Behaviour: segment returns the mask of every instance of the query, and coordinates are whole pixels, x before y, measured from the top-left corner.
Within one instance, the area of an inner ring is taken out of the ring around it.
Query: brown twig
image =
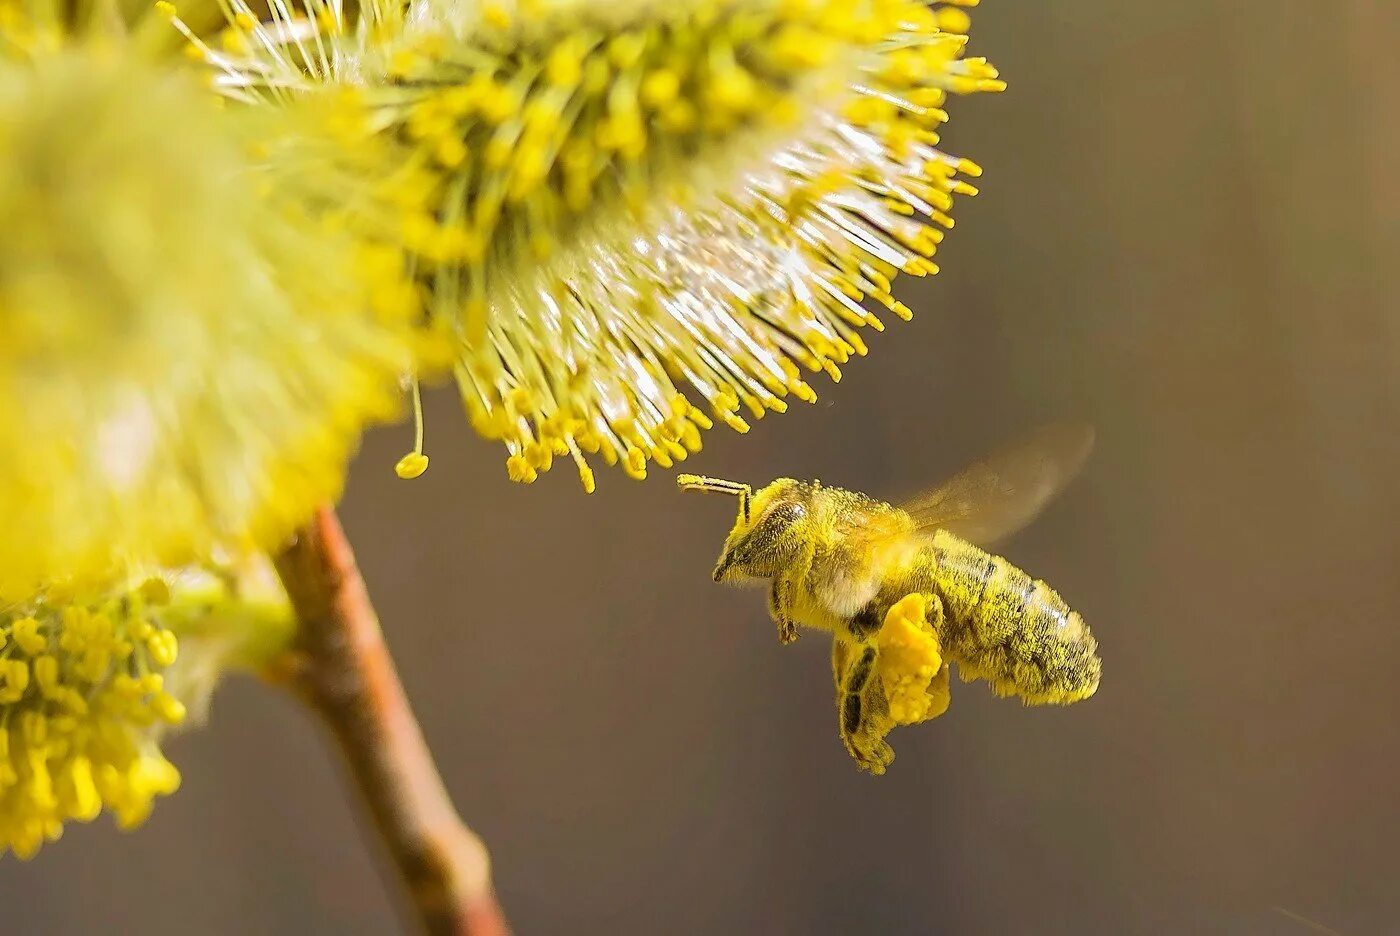
[[[478,837],[463,825],[450,802],[399,680],[350,546],[332,508],[322,508],[275,561],[300,622],[294,655],[281,677],[324,718],[344,754],[347,765],[427,933],[460,936],[508,936],[509,930],[491,887],[488,853]]]

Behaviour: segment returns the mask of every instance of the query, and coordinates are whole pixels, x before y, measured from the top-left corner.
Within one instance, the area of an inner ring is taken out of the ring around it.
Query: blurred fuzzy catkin
[[[589,491],[594,484],[588,452],[643,478],[649,460],[667,467],[701,447],[700,432],[718,421],[747,432],[749,419],[786,408],[785,398],[816,399],[803,371],[840,376],[840,365],[867,352],[859,328],[884,328],[865,300],[907,319],[910,313],[889,292],[896,274],[927,275],[955,194],[972,194],[977,166],[936,149],[947,94],[1002,89],[985,60],[963,57],[970,2],[929,7],[913,0],[748,0],[477,3],[419,0],[405,8],[380,0],[360,4],[358,18],[323,0],[275,3],[266,22],[241,0],[226,0],[229,29],[207,44],[176,17],[222,93],[255,109],[278,109],[317,95],[334,101],[333,164],[370,237],[395,241],[410,256],[434,329],[452,337],[455,375],[471,422],[483,435],[505,441],[511,478],[530,482],[558,456],[572,456]]]
[[[159,60],[160,37],[103,3],[0,0],[0,294],[0,445],[0,513],[7,521],[0,547],[0,849],[27,858],[71,821],[89,821],[108,809],[123,828],[141,823],[157,798],[175,791],[180,774],[159,750],[163,734],[201,711],[218,677],[231,666],[259,668],[286,646],[291,614],[268,569],[253,577],[247,550],[273,547],[318,504],[339,493],[346,461],[365,422],[397,413],[402,375],[412,370],[419,314],[399,256],[347,235],[317,193],[316,180],[251,158],[286,146],[297,114],[229,111],[182,70]],[[181,568],[148,576],[137,569]]]
[[[129,562],[177,565],[225,552],[275,545],[318,504],[339,494],[345,465],[365,422],[397,414],[402,375],[411,368],[412,297],[398,278],[400,262],[345,236],[307,199],[293,175],[254,166],[249,154],[276,141],[280,114],[222,113],[214,99],[187,76],[137,56],[118,38],[67,40],[8,5],[0,23],[0,206],[7,230],[0,242],[0,398],[19,402],[0,411],[0,510],[8,531],[0,543],[0,596],[20,600],[53,580],[102,581]]]

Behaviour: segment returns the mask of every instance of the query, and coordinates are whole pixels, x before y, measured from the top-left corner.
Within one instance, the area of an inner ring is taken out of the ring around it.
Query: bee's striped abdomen
[[[1091,696],[1098,686],[1100,667],[1095,640],[1080,615],[1070,610],[1055,591],[1002,558],[987,553],[946,532],[939,532],[927,550],[923,571],[930,579],[931,590],[942,600],[945,616],[943,641],[965,677],[987,679],[998,694],[1019,696],[1030,703],[1067,703]]]

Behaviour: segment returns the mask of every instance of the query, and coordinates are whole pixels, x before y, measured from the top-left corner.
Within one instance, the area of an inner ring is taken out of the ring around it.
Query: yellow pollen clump
[[[909,594],[891,607],[876,638],[878,652],[877,669],[888,697],[889,715],[895,725],[913,724],[942,715],[949,703],[947,668],[940,651],[938,638],[927,621],[925,600],[921,594]],[[941,686],[932,685],[941,673]]]

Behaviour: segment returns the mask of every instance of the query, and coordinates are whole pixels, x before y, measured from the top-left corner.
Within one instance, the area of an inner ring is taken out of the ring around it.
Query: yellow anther
[[[699,125],[699,112],[693,103],[687,100],[681,99],[664,108],[659,118],[659,124],[662,128],[679,135],[693,133]]]
[[[157,717],[166,724],[177,725],[185,720],[187,713],[186,705],[167,693],[159,692],[152,697],[149,704]]]
[[[957,171],[972,178],[976,178],[981,176],[983,172],[982,168],[976,163],[967,159],[959,159],[956,164]]]
[[[50,695],[59,685],[59,664],[57,659],[50,655],[42,655],[35,658],[31,664],[34,681],[45,695]]]
[[[625,472],[635,479],[644,479],[646,475],[646,455],[641,449],[635,446],[628,446],[623,462]]]
[[[615,67],[621,70],[629,69],[634,66],[646,48],[646,37],[637,33],[624,33],[615,37],[608,43],[607,50],[608,58]]]
[[[583,76],[584,51],[577,39],[567,39],[552,50],[547,59],[545,70],[546,79],[552,84],[561,87],[571,87],[580,83]]]
[[[533,469],[546,471],[552,466],[554,454],[552,446],[539,441],[535,441],[526,444],[524,454],[527,462]]]
[[[825,65],[832,60],[837,50],[836,43],[816,30],[805,26],[793,25],[782,29],[773,41],[773,56],[785,68],[802,69],[814,69]]]
[[[175,662],[178,651],[178,643],[173,632],[163,630],[152,634],[146,641],[146,646],[153,662],[162,667],[168,667]]]
[[[702,430],[708,430],[712,428],[713,424],[712,420],[696,407],[690,406],[687,413],[687,419]]]
[[[750,424],[741,417],[734,413],[726,411],[722,411],[715,414],[733,430],[742,434],[747,433],[750,429]]]
[[[500,30],[508,29],[512,23],[512,18],[509,10],[504,4],[492,1],[483,5],[481,9],[482,19],[487,25]]]
[[[19,701],[23,696],[30,682],[30,670],[28,664],[19,660],[0,660],[0,703],[11,704]]]
[[[138,591],[142,599],[149,605],[160,607],[170,604],[171,598],[170,587],[164,579],[154,577],[145,580],[141,585]],[[106,625],[110,628],[110,622]]]
[[[651,72],[642,80],[640,88],[640,97],[643,103],[659,111],[677,99],[681,84],[679,76],[672,69],[662,68]]]
[[[86,756],[79,756],[71,759],[59,775],[59,796],[65,808],[79,821],[92,821],[101,811],[102,801],[94,782],[91,762]]]
[[[702,446],[702,438],[698,427],[694,423],[688,422],[682,428],[680,438],[680,442],[692,453],[701,451]]]
[[[30,616],[15,621],[12,628],[12,639],[27,655],[34,656],[44,652],[48,646],[48,640],[40,631],[40,625],[38,621]]]
[[[402,457],[395,465],[395,474],[402,479],[414,479],[420,477],[427,469],[430,460],[426,455],[416,452],[412,452]]]
[[[236,54],[243,54],[248,52],[250,47],[245,34],[233,28],[227,28],[220,34],[220,43],[226,52]]]
[[[466,160],[468,153],[465,143],[458,136],[443,136],[438,141],[434,149],[434,156],[438,162],[446,168],[453,169],[460,167]]]
[[[756,82],[750,74],[738,65],[723,69],[714,76],[707,89],[707,97],[711,104],[734,112],[746,112],[756,103]]]
[[[508,475],[511,480],[518,483],[532,483],[537,477],[537,472],[519,453],[509,457],[506,463]]]
[[[498,85],[489,79],[483,87],[483,94],[478,108],[483,117],[492,123],[501,124],[516,113],[519,103],[517,95],[508,88]]]
[[[111,679],[110,688],[117,694],[129,700],[139,697],[144,691],[136,678],[126,673],[119,673]]]

